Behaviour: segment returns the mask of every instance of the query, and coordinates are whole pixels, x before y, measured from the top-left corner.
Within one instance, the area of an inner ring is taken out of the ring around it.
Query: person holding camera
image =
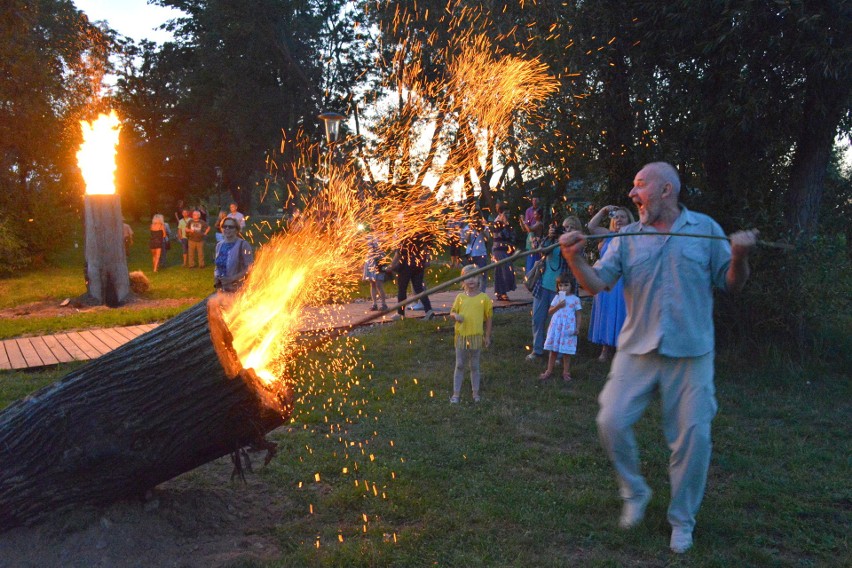
[[[594,297],[590,319],[588,338],[591,342],[603,346],[598,360],[605,363],[611,359],[615,351],[616,340],[626,317],[626,310],[623,291],[623,283],[620,279],[611,290],[601,292]],[[587,226],[591,235],[604,235],[617,232],[629,224],[634,222],[633,214],[626,208],[613,205],[607,205],[600,209],[592,218]],[[612,239],[605,239],[598,242],[599,258],[603,257]],[[609,220],[608,229],[601,226],[605,218]]]

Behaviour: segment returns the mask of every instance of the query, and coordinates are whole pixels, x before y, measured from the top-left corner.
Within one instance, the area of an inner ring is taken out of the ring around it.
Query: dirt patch
[[[88,305],[76,299],[69,299],[65,305],[55,300],[37,302],[0,310],[0,319],[39,318],[59,318],[82,313],[93,313],[113,310],[105,305],[92,306]],[[149,299],[138,297],[132,297],[121,309],[129,310],[140,310],[150,308],[159,308],[176,307],[192,305],[198,302],[199,298],[171,299]]]
[[[270,485],[258,471],[246,474],[246,482],[231,481],[232,463],[226,456],[159,486],[143,499],[123,501],[103,508],[85,508],[55,515],[32,527],[20,527],[0,534],[0,568],[61,566],[66,567],[148,567],[152,566],[205,567],[243,566],[280,557],[281,553],[275,537],[275,525],[282,519],[292,515],[293,507],[286,488]]]

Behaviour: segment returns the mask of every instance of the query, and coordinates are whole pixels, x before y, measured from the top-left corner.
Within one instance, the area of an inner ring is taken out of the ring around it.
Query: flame
[[[360,279],[368,250],[368,236],[362,228],[367,224],[371,229],[370,237],[378,241],[382,251],[391,252],[420,231],[433,235],[432,247],[442,247],[446,238],[445,222],[449,219],[443,204],[421,190],[384,192],[380,195],[364,195],[354,177],[334,174],[328,180],[324,189],[305,209],[297,222],[273,237],[259,250],[243,289],[235,295],[223,315],[233,338],[233,345],[243,367],[251,369],[269,385],[295,373],[288,371],[300,346],[302,330],[334,328],[336,311],[333,301],[344,297]],[[341,353],[336,359],[337,364],[347,365]],[[353,357],[350,367],[358,363]]]
[[[328,302],[341,295],[358,280],[357,272],[366,255],[366,241],[358,226],[368,214],[369,200],[360,201],[344,180],[329,180],[328,189],[305,210],[298,223],[274,237],[259,250],[246,284],[223,315],[234,338],[233,344],[243,366],[254,369],[259,377],[270,384],[282,377],[289,358],[285,355],[297,349],[300,330],[307,328],[320,328],[331,322],[332,316]]]
[[[515,146],[531,143],[524,140],[523,124],[529,121],[560,84],[539,60],[509,55],[483,33],[490,21],[480,12],[470,12],[456,0],[447,3],[461,10],[446,24],[460,34],[439,49],[445,70],[436,77],[424,68],[418,55],[438,38],[407,37],[412,14],[393,5],[393,28],[407,48],[397,50],[397,59],[383,66],[394,71],[385,79],[388,87],[400,94],[400,108],[378,122],[375,140],[353,168],[335,166],[330,158],[325,170],[317,172],[312,164],[318,149],[307,147],[298,133],[290,148],[297,157],[288,163],[290,178],[300,183],[287,182],[287,200],[306,203],[299,221],[271,239],[259,251],[246,283],[223,314],[234,339],[233,344],[243,366],[254,369],[258,376],[272,385],[281,377],[298,375],[303,371],[293,364],[300,349],[300,330],[330,328],[334,322],[334,309],[329,305],[359,281],[368,249],[365,225],[384,252],[392,251],[424,233],[430,234],[433,254],[448,240],[450,223],[466,216],[461,210],[440,202],[435,195],[451,197],[446,190],[460,179],[466,179],[464,191],[470,207],[481,179],[487,184],[493,176],[494,155],[511,135]],[[293,194],[309,187],[318,172],[324,179],[324,188],[312,201]],[[417,147],[414,142],[425,123],[434,123],[427,151]],[[375,182],[370,158],[384,170],[386,182]],[[345,365],[346,355],[336,350],[331,364]],[[277,181],[278,165],[269,160],[270,179]],[[433,190],[425,186],[427,173],[438,180]],[[321,374],[333,369],[310,369]]]
[[[100,114],[94,122],[81,121],[83,142],[77,154],[78,165],[81,170],[85,182],[87,195],[115,193],[116,149],[121,126],[115,111],[111,111],[109,115]]]

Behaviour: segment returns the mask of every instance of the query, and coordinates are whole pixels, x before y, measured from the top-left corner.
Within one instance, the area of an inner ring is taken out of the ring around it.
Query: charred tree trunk
[[[232,339],[222,319],[218,301],[213,296],[148,333],[68,374],[61,380],[12,405],[0,413],[0,531],[35,521],[48,513],[83,505],[99,505],[142,494],[156,485],[210,461],[263,440],[263,435],[285,422],[292,410],[293,391],[283,388],[275,391],[262,383],[251,369],[243,369],[232,347]]]
[[[85,251],[88,294],[94,302],[112,307],[116,307],[127,301],[130,291],[129,277],[123,239],[123,225],[120,202],[120,198],[116,193],[106,195],[88,195],[84,196],[85,212]]]

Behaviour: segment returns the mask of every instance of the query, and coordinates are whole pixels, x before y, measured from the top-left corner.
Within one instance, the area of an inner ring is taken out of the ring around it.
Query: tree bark
[[[791,167],[789,192],[787,196],[786,223],[792,234],[798,237],[806,237],[813,234],[818,229],[818,215],[824,187],[824,183],[838,126],[851,98],[852,82],[847,74],[840,79],[827,76],[818,70],[812,70],[808,75],[801,126]]]
[[[292,411],[293,392],[288,387],[274,389],[263,384],[251,369],[243,369],[232,347],[232,338],[223,321],[218,297],[211,297],[148,333],[68,374],[60,381],[18,401],[0,413],[0,531],[36,521],[49,513],[84,505],[99,505],[143,494],[156,485],[217,458],[262,441],[264,434],[284,423]]]
[[[85,214],[85,251],[88,294],[97,304],[105,304],[110,307],[116,307],[127,301],[130,293],[130,284],[123,238],[123,223],[121,211],[120,198],[116,193],[107,195],[88,195],[84,196]]]

